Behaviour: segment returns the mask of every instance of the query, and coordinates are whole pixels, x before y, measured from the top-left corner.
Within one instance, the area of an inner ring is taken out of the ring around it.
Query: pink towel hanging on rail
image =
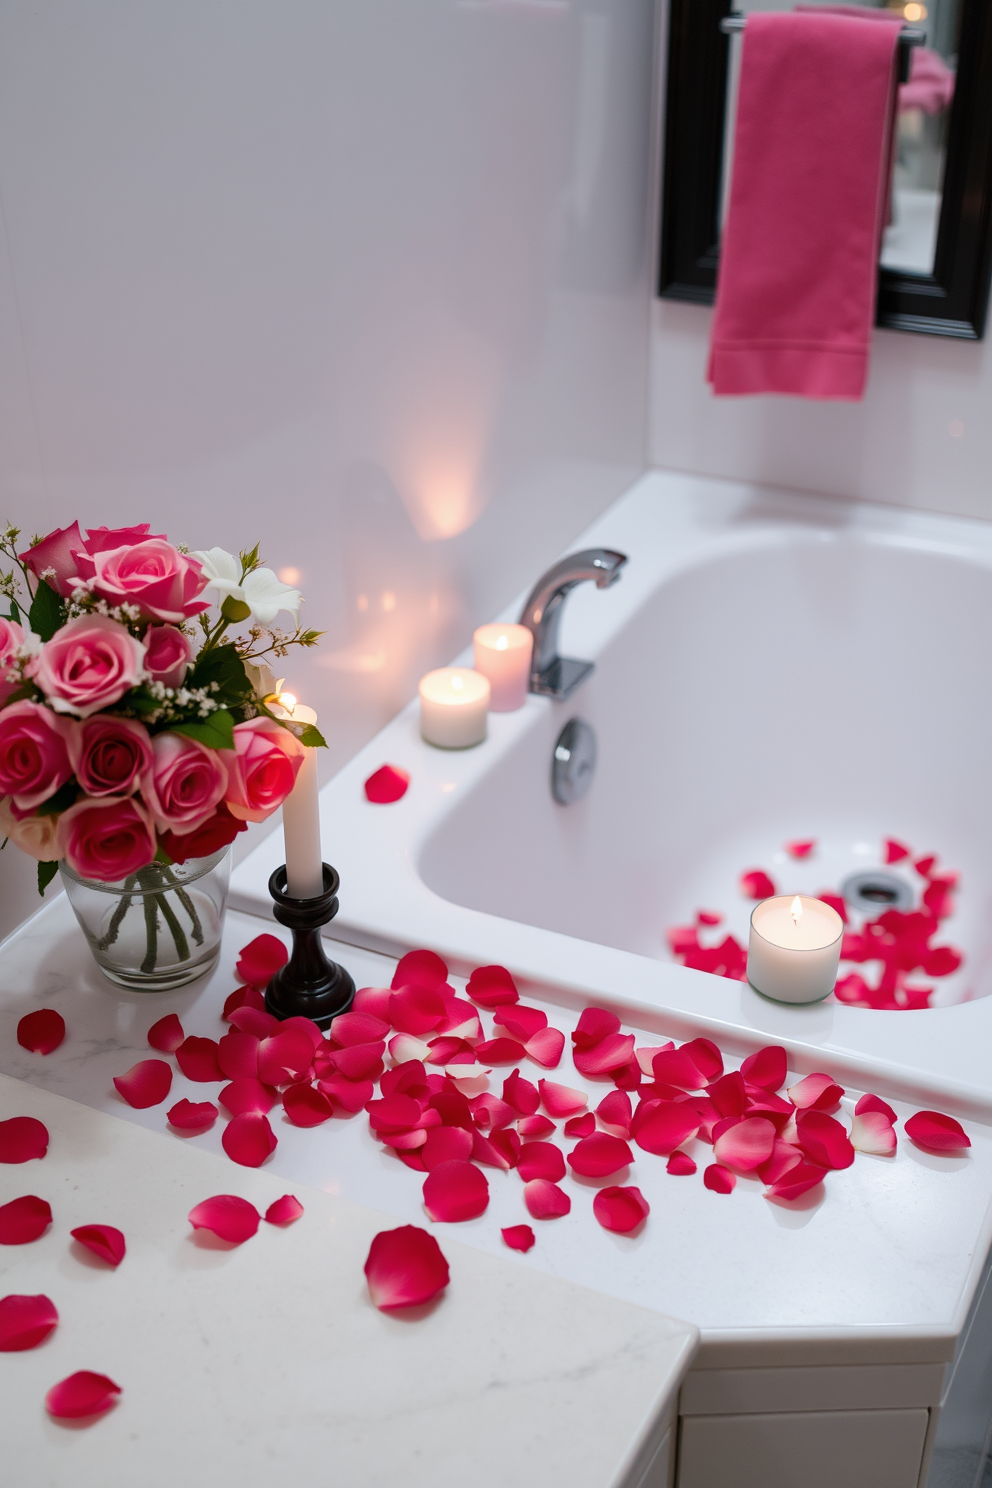
[[[749,15],[744,36],[729,206],[722,242],[708,376],[717,395],[777,393],[820,399],[861,399],[866,381],[881,235],[885,218],[896,80],[895,55],[899,26],[866,24],[862,19],[832,14],[758,12]]]

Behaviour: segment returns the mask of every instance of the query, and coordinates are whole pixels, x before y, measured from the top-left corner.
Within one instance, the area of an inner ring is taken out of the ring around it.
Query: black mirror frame
[[[876,324],[888,328],[978,341],[984,335],[992,260],[992,0],[963,0],[958,74],[950,120],[942,202],[933,273],[928,275],[880,268]],[[666,118],[658,292],[661,297],[704,304],[713,303],[719,254],[719,202],[726,107],[729,38],[720,31],[720,20],[734,9],[732,0],[670,0]]]

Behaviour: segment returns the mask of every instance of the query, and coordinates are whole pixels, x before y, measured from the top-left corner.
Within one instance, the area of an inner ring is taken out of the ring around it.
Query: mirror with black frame
[[[899,89],[889,218],[881,248],[876,324],[891,328],[979,340],[984,333],[992,253],[992,0],[856,0],[863,8],[895,11],[923,42],[909,53],[909,76]],[[720,238],[730,175],[741,36],[720,29],[725,18],[760,11],[793,9],[794,0],[670,0],[665,150],[659,295],[707,304],[714,298]]]

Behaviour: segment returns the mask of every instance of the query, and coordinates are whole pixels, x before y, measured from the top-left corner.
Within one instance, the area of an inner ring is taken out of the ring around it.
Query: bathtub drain
[[[913,891],[909,884],[899,876],[881,869],[874,869],[859,872],[848,876],[840,886],[841,895],[851,907],[859,911],[874,916],[890,907],[905,912],[912,910],[914,903]]]

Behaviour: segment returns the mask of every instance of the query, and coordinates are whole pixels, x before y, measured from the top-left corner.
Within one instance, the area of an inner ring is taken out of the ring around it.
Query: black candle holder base
[[[303,1015],[325,1030],[334,1017],[348,1010],[355,996],[355,983],[347,971],[326,957],[319,929],[332,920],[338,909],[339,874],[325,862],[323,868],[324,891],[319,895],[305,900],[288,896],[286,866],[282,865],[271,874],[268,886],[274,905],[274,916],[278,922],[292,930],[293,946],[289,961],[275,975],[266,988],[265,1008],[280,1020]]]

